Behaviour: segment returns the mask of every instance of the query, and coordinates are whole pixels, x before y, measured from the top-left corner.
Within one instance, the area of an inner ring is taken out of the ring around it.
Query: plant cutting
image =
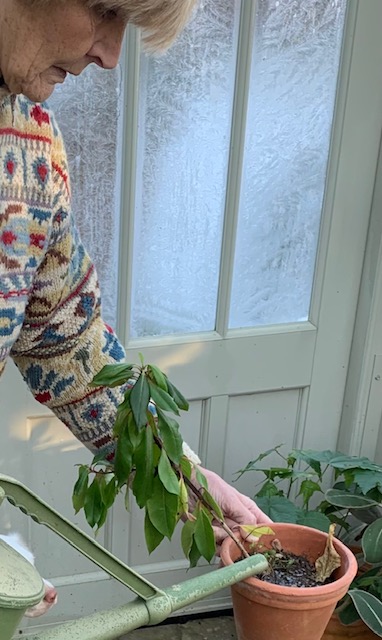
[[[336,615],[332,619],[323,638],[329,640],[339,637],[362,639],[382,637],[382,467],[366,458],[345,455],[335,451],[294,450],[286,455],[282,454],[280,445],[258,456],[256,460],[251,461],[238,473],[261,472],[263,477],[259,480],[255,496],[260,508],[274,520],[308,525],[326,531],[330,522],[336,524],[338,537],[355,551],[359,565],[359,571],[348,592],[336,607]],[[275,453],[281,463],[270,467],[263,467],[262,460]],[[320,500],[313,509],[312,502]]]
[[[206,479],[197,467],[193,466],[183,453],[183,442],[177,421],[170,414],[179,415],[180,410],[188,410],[188,403],[181,393],[156,365],[145,364],[141,355],[141,364],[118,364],[105,366],[92,382],[93,386],[123,387],[123,400],[118,407],[113,433],[115,441],[115,455],[113,460],[105,460],[102,454],[96,455],[90,465],[80,465],[72,499],[75,512],[83,509],[88,524],[97,530],[105,523],[108,512],[120,492],[125,494],[125,505],[128,510],[132,493],[138,506],[145,511],[144,532],[147,548],[151,554],[166,536],[170,540],[179,521],[184,521],[181,536],[182,549],[193,568],[203,556],[209,563],[215,555],[216,549],[212,523],[218,523],[235,542],[243,556],[248,556],[247,551],[225,522],[221,509],[209,492]],[[263,527],[255,532],[269,532],[269,527]],[[189,505],[192,499],[192,513]]]

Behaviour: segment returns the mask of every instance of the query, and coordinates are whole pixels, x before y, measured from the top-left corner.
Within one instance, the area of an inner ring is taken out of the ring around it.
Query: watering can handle
[[[13,505],[17,507],[25,514],[31,517],[35,522],[46,526],[65,540],[72,546],[106,572],[131,590],[143,599],[147,600],[158,595],[165,595],[163,592],[130,568],[86,534],[80,530],[62,515],[56,511],[20,482],[13,478],[0,474],[0,503],[6,498]]]

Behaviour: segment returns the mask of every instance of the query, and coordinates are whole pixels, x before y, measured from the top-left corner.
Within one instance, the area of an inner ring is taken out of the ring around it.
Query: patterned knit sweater
[[[46,106],[33,103],[21,96],[10,96],[4,89],[0,90],[0,377],[8,355],[12,357],[37,401],[49,407],[85,446],[94,452],[101,449],[110,460],[113,455],[112,429],[117,407],[123,397],[120,389],[94,389],[88,385],[95,374],[106,364],[124,360],[124,351],[113,332],[102,320],[100,312],[100,296],[95,269],[80,240],[71,211],[68,166],[62,138],[53,115]]]

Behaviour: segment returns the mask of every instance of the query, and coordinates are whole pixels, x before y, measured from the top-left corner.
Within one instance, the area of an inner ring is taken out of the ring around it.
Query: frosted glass
[[[322,206],[346,1],[342,0],[306,0],[299,2],[288,0],[258,0],[254,51],[253,56],[241,199],[230,314],[230,328],[307,320],[309,310]]]
[[[68,77],[64,84],[57,87],[49,102],[54,111],[65,140],[70,169],[73,199],[73,210],[83,242],[96,265],[101,287],[103,318],[115,328],[117,303],[119,204],[117,187],[119,178],[117,170],[119,100],[121,90],[120,70],[104,71],[91,64],[79,78]]]
[[[138,175],[138,197],[135,227],[131,336],[158,335],[213,330],[215,321],[231,120],[237,40],[238,3],[225,0],[215,0],[204,4],[177,43],[163,56],[155,58],[143,57],[140,96],[140,141]]]

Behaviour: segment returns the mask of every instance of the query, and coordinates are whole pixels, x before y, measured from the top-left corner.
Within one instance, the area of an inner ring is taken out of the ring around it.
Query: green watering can
[[[265,570],[268,562],[262,555],[257,554],[235,564],[186,581],[163,590],[159,589],[130,568],[70,522],[17,480],[0,474],[0,504],[5,498],[36,522],[45,525],[106,572],[134,592],[137,597],[134,601],[122,606],[93,614],[26,638],[26,640],[114,640],[120,636],[144,625],[155,625],[165,620],[174,612],[222,589]],[[26,609],[38,603],[43,597],[43,582],[36,569],[14,550],[0,540],[0,640],[11,640]]]

